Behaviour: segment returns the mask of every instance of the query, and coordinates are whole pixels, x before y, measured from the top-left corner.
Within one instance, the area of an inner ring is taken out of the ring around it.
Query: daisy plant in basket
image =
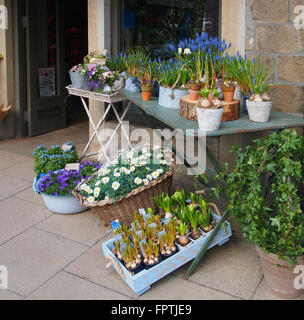
[[[170,170],[171,164],[164,160],[159,160],[164,158],[164,151],[161,149],[157,150],[149,145],[146,145],[129,152],[121,151],[117,159],[112,162],[112,164],[99,170],[97,174],[93,176],[89,180],[85,181],[77,187],[77,191],[90,203],[96,203],[104,201],[113,201],[120,199],[122,199],[134,190],[143,187],[147,187],[148,188],[151,183],[164,175]]]

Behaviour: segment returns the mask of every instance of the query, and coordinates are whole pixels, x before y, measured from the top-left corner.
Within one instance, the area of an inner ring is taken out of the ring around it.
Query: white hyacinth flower
[[[187,47],[184,51],[185,56],[186,55],[191,54],[191,50],[188,48]]]

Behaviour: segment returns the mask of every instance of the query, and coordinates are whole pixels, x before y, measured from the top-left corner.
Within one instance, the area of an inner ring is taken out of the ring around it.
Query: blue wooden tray
[[[149,270],[143,270],[134,276],[123,266],[112,252],[114,245],[114,238],[102,244],[103,252],[105,257],[113,257],[121,270],[117,270],[117,268],[113,263],[113,266],[119,274],[122,271],[124,280],[134,292],[140,295],[144,293],[150,289],[152,284],[169,274],[196,257],[202,247],[206,242],[211,233],[210,231],[209,233],[195,241],[190,245],[169,258],[163,261]],[[232,234],[230,223],[226,221],[226,227],[221,229],[209,247],[208,250],[217,245],[222,245],[228,241]],[[212,214],[215,220],[220,220],[219,216]]]

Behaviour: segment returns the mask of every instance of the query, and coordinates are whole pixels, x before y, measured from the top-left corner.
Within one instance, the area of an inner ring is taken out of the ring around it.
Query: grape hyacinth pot
[[[201,108],[197,107],[196,110],[197,110],[197,114],[199,127],[201,130],[208,131],[215,131],[219,129],[221,121],[223,114],[224,108],[215,109]]]
[[[267,122],[269,119],[271,111],[272,106],[272,102],[271,101],[263,102],[256,102],[247,100],[246,103],[248,111],[249,119],[254,122]]]
[[[180,102],[181,98],[187,95],[188,95],[188,89],[174,89],[172,92],[172,89],[166,87],[160,86],[159,97],[159,105],[166,108],[173,109],[180,109]]]
[[[88,210],[89,209],[83,206],[82,206],[72,194],[68,195],[60,196],[54,196],[48,195],[40,191],[38,191],[42,196],[45,204],[48,209],[53,212],[58,214],[67,215],[79,213],[83,212]],[[39,186],[38,188],[40,182],[43,177],[42,177],[36,181],[36,191],[39,190]]]

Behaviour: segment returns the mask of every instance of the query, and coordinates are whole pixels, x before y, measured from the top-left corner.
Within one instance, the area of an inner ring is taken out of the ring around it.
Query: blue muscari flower
[[[170,44],[168,45],[171,51],[175,51],[176,49],[174,45],[172,44]]]
[[[232,44],[231,45],[231,41],[228,46],[228,48],[230,48]]]
[[[257,61],[254,59],[251,61],[254,63]]]

